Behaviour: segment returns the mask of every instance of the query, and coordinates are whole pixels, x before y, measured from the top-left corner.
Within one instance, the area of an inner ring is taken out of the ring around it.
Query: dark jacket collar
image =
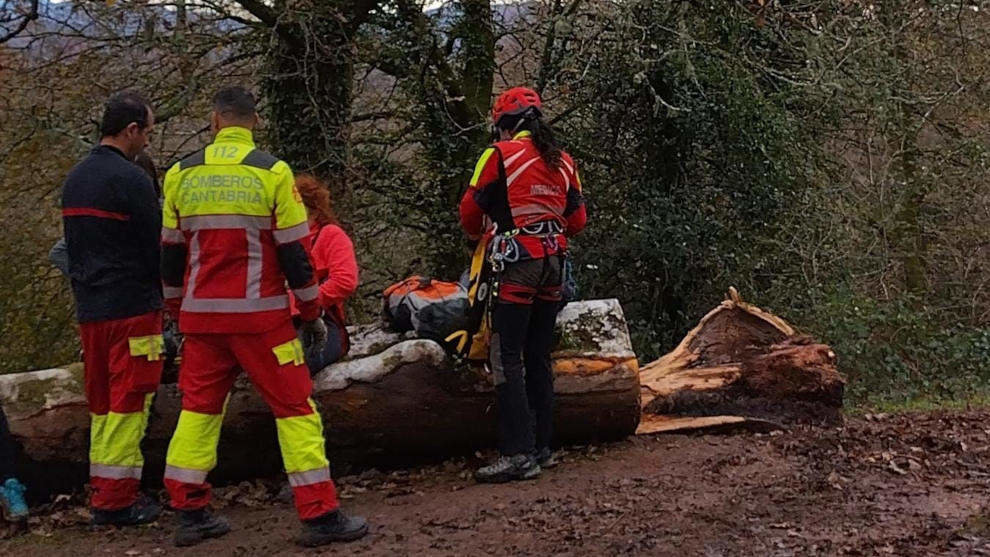
[[[93,148],[92,153],[114,153],[120,156],[126,160],[131,161],[121,150],[113,146],[109,145],[102,144],[98,144]]]

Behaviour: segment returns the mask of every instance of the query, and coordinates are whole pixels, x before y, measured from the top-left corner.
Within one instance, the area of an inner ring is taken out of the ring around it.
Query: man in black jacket
[[[131,161],[147,144],[155,118],[149,104],[134,92],[117,93],[107,101],[101,125],[101,143],[70,171],[63,188],[62,212],[68,255],[68,272],[76,302],[85,370],[85,388],[91,416],[90,478],[94,524],[132,525],[154,521],[161,512],[160,505],[139,493],[143,459],[139,445],[146,429],[149,405],[162,373],[162,295],[160,277],[161,212],[156,193],[148,174]]]

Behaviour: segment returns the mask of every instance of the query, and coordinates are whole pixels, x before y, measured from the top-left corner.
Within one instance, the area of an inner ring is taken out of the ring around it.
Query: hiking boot
[[[156,521],[161,514],[162,508],[157,502],[145,495],[141,495],[136,502],[127,507],[116,510],[93,509],[92,525],[130,526],[150,523]]]
[[[541,469],[550,469],[556,467],[559,463],[554,454],[548,447],[544,447],[537,450],[534,457]]]
[[[188,511],[179,511],[178,526],[173,539],[174,546],[181,547],[194,545],[207,539],[220,537],[228,533],[231,529],[228,521],[224,517],[210,514],[205,508]]]
[[[335,510],[315,519],[304,521],[302,532],[296,541],[299,545],[307,547],[315,547],[324,545],[334,542],[344,542],[356,540],[366,535],[368,531],[368,524],[364,518],[355,516],[348,516],[339,510]]]
[[[541,474],[541,468],[532,455],[528,454],[521,454],[512,456],[500,456],[494,463],[476,470],[474,477],[479,483],[502,483],[514,480],[525,480],[534,479]]]
[[[16,478],[9,478],[0,485],[0,507],[2,507],[4,516],[11,522],[21,522],[26,520],[29,514],[29,510],[24,498],[24,493],[26,489]]]

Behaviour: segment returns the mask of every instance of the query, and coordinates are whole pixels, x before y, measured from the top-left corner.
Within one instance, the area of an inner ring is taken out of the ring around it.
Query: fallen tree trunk
[[[845,382],[835,367],[836,356],[828,346],[814,342],[810,337],[799,335],[783,319],[742,301],[733,287],[724,302],[705,316],[674,350],[642,368],[640,375],[644,416],[637,433],[649,433],[731,426],[747,422],[758,429],[775,424],[798,423],[835,423],[841,419],[840,412]]]
[[[349,358],[318,373],[314,381],[314,396],[325,422],[328,454],[335,467],[397,464],[458,454],[495,444],[494,400],[490,375],[480,368],[467,366],[455,368],[437,343],[386,332],[375,325],[355,328]],[[557,401],[555,420],[558,441],[570,443],[615,439],[634,433],[640,417],[638,369],[621,308],[615,299],[570,303],[558,318],[558,343],[553,355]],[[52,466],[59,466],[66,483],[84,482],[88,447],[89,417],[82,389],[82,365],[76,364],[65,368],[0,376],[0,402],[7,411],[11,429],[31,464],[45,463],[46,482]],[[214,479],[235,480],[279,472],[281,465],[272,414],[243,375],[237,381],[229,399]],[[146,478],[160,478],[167,444],[174,429],[182,399],[174,383],[162,385],[157,393],[145,442]]]

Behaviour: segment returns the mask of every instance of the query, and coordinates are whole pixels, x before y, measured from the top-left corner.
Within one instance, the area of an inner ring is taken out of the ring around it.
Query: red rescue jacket
[[[359,272],[352,241],[343,229],[333,224],[325,225],[311,224],[308,242],[311,244],[310,257],[319,288],[319,300],[325,314],[329,315],[334,321],[342,326],[346,321],[345,303],[356,291],[359,280]],[[293,316],[298,315],[293,297]]]
[[[497,142],[483,153],[476,166],[471,182],[460,203],[460,217],[462,226],[471,239],[494,233],[498,220],[511,221],[511,226],[522,231],[516,239],[519,247],[519,260],[536,259],[560,253],[567,249],[567,237],[580,233],[586,224],[586,213],[579,176],[575,163],[568,153],[562,153],[560,169],[552,169],[543,161],[527,130],[522,131],[511,140]],[[508,211],[500,207],[503,198],[508,200]],[[552,223],[554,228],[543,227],[542,223]],[[501,191],[503,178],[505,190]]]
[[[318,289],[309,259],[307,238],[309,231],[305,207],[295,186],[291,170],[286,163],[255,148],[250,130],[238,127],[228,127],[221,130],[212,144],[177,163],[166,174],[164,183],[165,201],[163,213],[161,270],[166,301],[173,315],[178,315],[180,329],[186,333],[259,333],[269,331],[290,319],[288,290],[297,299],[303,321],[319,318]]]

